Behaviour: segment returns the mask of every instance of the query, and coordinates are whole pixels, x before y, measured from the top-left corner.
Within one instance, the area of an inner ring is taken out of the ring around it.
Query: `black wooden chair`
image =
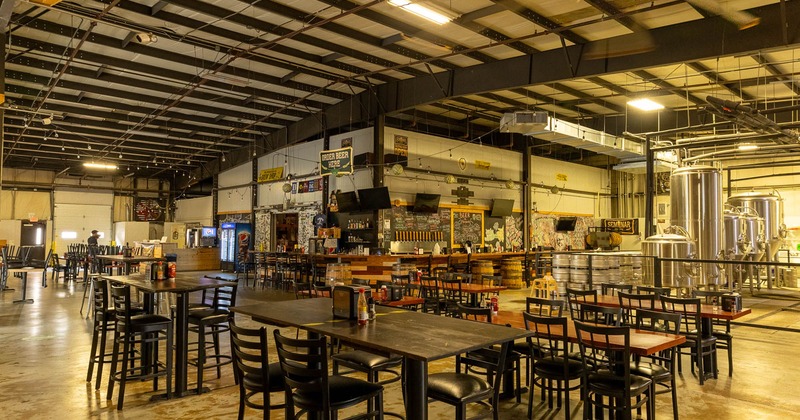
[[[659,296],[670,296],[672,291],[671,287],[664,287],[642,286],[636,286],[637,293],[644,294],[655,294]]]
[[[563,315],[564,301],[559,299],[554,300],[532,297],[526,297],[526,307],[525,312],[533,315],[540,316],[559,317]],[[526,385],[528,385],[532,376],[530,357],[531,359],[531,351],[530,344],[528,340],[514,342],[513,347],[514,351],[520,355],[521,359],[526,362],[526,372],[529,372],[526,376]],[[538,349],[533,349],[533,351],[541,351]]]
[[[532,418],[534,386],[539,386],[543,392],[548,391],[549,408],[553,408],[553,392],[557,392],[557,406],[562,408],[562,393],[564,397],[564,409],[566,420],[570,419],[569,397],[570,391],[581,387],[580,383],[574,387],[570,387],[570,382],[583,378],[583,363],[569,356],[568,327],[568,319],[559,315],[537,315],[527,312],[523,312],[523,317],[526,329],[534,332],[534,336],[527,339],[531,364],[530,374],[533,378],[529,390],[528,418]]]
[[[115,309],[116,323],[113,353],[107,395],[107,399],[111,400],[113,395],[114,383],[119,382],[120,386],[117,407],[118,411],[123,409],[126,382],[133,381],[153,380],[154,391],[158,389],[158,377],[166,376],[166,396],[170,399],[172,390],[172,371],[173,324],[171,318],[152,314],[141,314],[134,308],[131,301],[130,286],[111,286],[111,294]],[[166,363],[159,362],[158,342],[165,341],[166,347]],[[139,357],[135,360],[130,359],[136,345],[140,346]],[[138,366],[134,363],[139,362]]]
[[[611,327],[574,321],[584,372],[582,397],[584,402],[584,419],[602,418],[602,410],[606,409],[614,413],[609,417],[614,418],[630,419],[632,409],[639,409],[647,404],[647,413],[652,413],[651,380],[641,376],[631,374],[630,339],[630,327]],[[592,408],[596,410],[592,416]],[[603,401],[608,397],[608,402]],[[635,398],[636,402],[631,401]]]
[[[671,393],[674,420],[679,420],[676,387],[675,362],[675,348],[671,347],[649,356],[642,356],[636,359],[631,365],[631,373],[648,378],[652,381],[651,394],[655,399],[655,395],[663,393]],[[638,330],[654,331],[675,334],[679,333],[681,322],[681,315],[673,313],[640,309],[636,313],[634,327]],[[655,401],[651,406],[655,410]],[[649,417],[654,419],[654,412]],[[657,388],[658,384],[663,388]]]
[[[272,393],[285,392],[285,383],[279,362],[269,363],[267,332],[265,327],[250,329],[239,327],[232,317],[229,322],[231,350],[233,358],[233,371],[239,386],[239,403],[238,420],[244,419],[245,406],[265,411],[262,418],[270,419],[270,409],[284,408],[286,404],[273,404],[271,399]],[[261,394],[261,398],[256,397]]]
[[[597,304],[597,290],[579,290],[567,288],[566,290],[567,294],[567,300],[569,305],[570,315],[571,319],[579,319],[579,305],[583,303],[588,303]]]
[[[190,310],[187,318],[189,326],[189,331],[197,332],[197,358],[188,362],[197,367],[197,393],[203,393],[203,378],[205,369],[216,368],[217,372],[217,378],[221,378],[221,366],[232,363],[232,355],[221,354],[220,341],[220,335],[229,330],[229,321],[233,315],[228,309],[236,304],[237,282],[232,280],[230,285],[214,289],[213,299],[210,307],[201,307]],[[211,345],[207,346],[206,334],[210,334],[212,341]],[[209,355],[207,351],[213,347],[214,352]],[[214,363],[207,363],[207,359],[213,359]]]
[[[620,291],[631,293],[633,290],[633,285],[629,284],[621,284],[601,283],[601,293],[604,295],[616,295]]]
[[[620,291],[617,295],[618,297],[620,307],[622,310],[622,325],[632,325],[635,315],[635,311],[639,309],[649,309],[651,310],[655,308],[655,303],[658,298],[658,296],[654,294],[637,294]]]
[[[618,326],[621,324],[622,316],[622,308],[595,305],[593,304],[585,303],[579,305],[577,320],[588,323],[610,326]]]
[[[717,340],[716,348],[727,350],[728,356],[729,376],[732,376],[733,370],[733,365],[732,346],[733,336],[731,332],[731,324],[730,320],[712,320],[712,334]],[[715,304],[720,308],[722,296],[727,293],[723,291],[707,291],[693,290],[693,297],[699,298],[703,299],[705,304]]]
[[[660,297],[663,311],[678,313],[682,315],[680,334],[686,337],[686,342],[678,347],[678,371],[680,372],[682,367],[681,356],[687,349],[692,359],[691,370],[693,374],[695,365],[697,365],[700,386],[704,384],[706,368],[710,368],[713,378],[717,379],[716,350],[716,338],[712,335],[704,336],[701,327],[701,298],[676,298],[665,296]],[[705,357],[710,357],[711,367],[705,367]]]
[[[440,293],[438,278],[437,276],[422,276],[420,283],[420,288],[419,292],[420,296],[423,300],[422,311],[428,313],[433,313],[437,315],[440,315],[445,303],[444,299]]]
[[[297,419],[300,414],[295,412],[295,407],[307,412],[319,414],[323,419],[336,419],[338,410],[375,399],[382,401],[383,386],[355,378],[328,374],[327,342],[325,337],[310,339],[294,339],[281,335],[279,329],[274,330],[275,343],[285,383],[286,403],[285,418],[292,420]],[[368,412],[364,416],[382,418],[383,406],[378,404],[374,411]]]

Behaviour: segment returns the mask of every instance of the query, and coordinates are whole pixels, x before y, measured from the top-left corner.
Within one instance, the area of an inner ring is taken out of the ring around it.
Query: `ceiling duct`
[[[526,134],[533,131],[538,131],[543,129],[547,126],[548,120],[548,116],[546,112],[535,112],[519,111],[521,112],[505,113],[502,117],[500,123],[500,132],[507,133],[515,133]]]
[[[554,118],[548,116],[544,125],[536,124],[540,128],[526,131],[522,133],[539,139],[590,151],[597,153],[615,157],[622,160],[629,159],[640,159],[644,156],[643,145],[639,142],[612,135],[604,132]]]

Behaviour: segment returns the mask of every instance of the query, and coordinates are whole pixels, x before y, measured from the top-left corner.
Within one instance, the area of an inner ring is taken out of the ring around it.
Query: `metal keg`
[[[651,236],[642,241],[642,252],[647,257],[674,258],[694,258],[695,243],[684,229],[678,226],[669,226],[664,233]],[[696,274],[696,268],[689,263],[666,261],[661,261],[661,287],[692,287],[696,285],[693,280],[697,277],[690,274]],[[648,285],[654,285],[654,263],[652,258],[645,258],[644,265],[644,275],[641,283]]]
[[[764,219],[764,236],[766,248],[765,252],[768,261],[773,261],[782,241],[786,236],[787,231],[784,222],[784,205],[783,200],[777,192],[770,193],[754,191],[731,195],[727,200],[727,203],[734,207],[738,207],[742,209],[752,209],[756,214]]]
[[[589,254],[570,254],[570,267],[573,269],[588,269],[589,263]]]
[[[554,254],[552,257],[552,268],[566,268],[570,267],[570,254]]]
[[[695,245],[694,251],[700,259],[712,260],[724,258],[724,254],[722,186],[722,175],[719,169],[709,166],[693,166],[676,169],[670,177],[670,198],[671,224],[685,228],[689,237],[694,239]],[[720,275],[719,267],[714,263],[706,263],[700,265],[700,270],[693,274],[688,282],[694,285],[719,285],[725,282]]]

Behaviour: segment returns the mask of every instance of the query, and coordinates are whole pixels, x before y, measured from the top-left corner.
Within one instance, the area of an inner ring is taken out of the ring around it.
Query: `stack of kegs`
[[[569,289],[584,290],[589,290],[589,254],[571,254],[570,259],[570,277],[568,285]]]
[[[622,284],[621,271],[621,255],[616,253],[606,255],[608,263],[608,282],[614,284]]]
[[[570,254],[554,254],[552,258],[552,275],[556,281],[558,289],[559,295],[566,294],[566,289],[570,280]]]
[[[609,274],[609,259],[607,254],[598,254],[590,255],[591,261],[591,284],[593,289],[597,290],[601,290],[601,284],[605,284],[610,283]]]
[[[632,256],[632,272],[633,275],[630,281],[634,284],[642,284],[643,276],[643,258],[641,254],[637,254]]]

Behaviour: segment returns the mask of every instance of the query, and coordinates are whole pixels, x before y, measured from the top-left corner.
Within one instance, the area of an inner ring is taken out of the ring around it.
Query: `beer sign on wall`
[[[351,174],[353,171],[352,147],[345,147],[345,148],[321,151],[320,154],[320,171],[322,176],[345,174]]]
[[[617,232],[623,235],[639,235],[638,223],[638,219],[601,219],[601,225],[605,231],[613,232]]]
[[[142,198],[136,197],[134,200],[134,221],[165,221],[166,205],[165,200],[153,198]]]

